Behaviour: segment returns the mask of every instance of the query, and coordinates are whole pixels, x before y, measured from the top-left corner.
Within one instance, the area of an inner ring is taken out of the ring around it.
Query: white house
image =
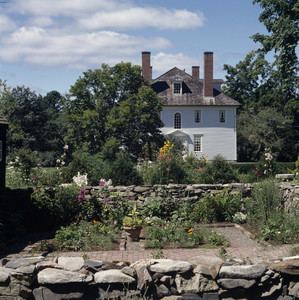
[[[204,79],[199,79],[199,66],[192,66],[192,76],[175,67],[157,78],[152,80],[152,69],[150,65],[150,52],[142,52],[142,71],[145,79],[152,82],[152,88],[163,101],[163,108],[160,116],[165,126],[161,130],[164,135],[172,135],[180,139],[183,143],[186,150],[186,154],[191,154],[199,158],[203,154],[208,155],[209,159],[213,159],[217,154],[221,154],[226,160],[237,161],[236,144],[236,110],[241,104],[221,92],[221,85],[224,81],[217,79],[213,79],[213,52],[204,52]]]

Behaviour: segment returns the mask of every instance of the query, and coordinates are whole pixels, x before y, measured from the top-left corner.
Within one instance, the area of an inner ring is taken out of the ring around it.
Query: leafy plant
[[[128,215],[123,218],[123,226],[128,227],[137,228],[135,227],[140,227],[144,225],[144,219],[141,217],[139,217],[140,213],[137,210],[136,204]]]

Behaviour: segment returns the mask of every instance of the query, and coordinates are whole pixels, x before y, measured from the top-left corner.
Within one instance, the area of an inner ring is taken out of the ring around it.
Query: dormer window
[[[176,76],[172,78],[173,88],[173,94],[177,95],[181,95],[182,93],[182,81],[183,81],[181,77],[180,76]]]
[[[175,82],[173,85],[173,90],[174,94],[181,94],[181,86],[182,86],[181,82]]]

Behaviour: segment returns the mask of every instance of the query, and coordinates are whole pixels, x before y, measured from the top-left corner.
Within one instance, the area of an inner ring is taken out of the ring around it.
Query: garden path
[[[131,263],[141,259],[160,258],[166,258],[176,260],[188,261],[192,263],[200,264],[217,262],[222,259],[219,256],[219,248],[209,249],[200,248],[186,249],[164,249],[161,251],[153,249],[142,249],[138,243],[128,243],[125,250],[101,251],[86,252],[88,251],[68,252],[42,253],[45,255],[49,258],[57,256],[70,256],[74,257],[86,255],[91,259],[106,261],[127,261]],[[228,258],[247,260],[253,263],[259,263],[263,262],[268,263],[290,256],[290,251],[293,245],[279,245],[281,246],[262,245],[254,241],[250,237],[250,233],[246,231],[240,226],[214,226],[214,229],[225,236],[230,241],[230,247],[226,248]],[[11,247],[10,252],[5,254],[6,255],[1,257],[32,255],[31,251],[33,246],[32,243],[21,249],[18,247]],[[34,253],[34,255],[39,255],[40,253]],[[20,244],[20,241],[16,241]]]

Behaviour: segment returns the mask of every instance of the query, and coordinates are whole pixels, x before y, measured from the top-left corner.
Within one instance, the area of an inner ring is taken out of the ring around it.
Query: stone
[[[58,264],[62,266],[63,266],[64,269],[71,271],[79,271],[84,265],[84,259],[81,257],[59,257],[58,260]]]
[[[13,260],[8,261],[6,265],[4,266],[7,268],[15,269],[19,268],[23,266],[28,266],[34,264],[35,264],[44,260],[46,258],[42,256],[38,256],[40,257],[33,257],[15,258],[11,259]]]
[[[136,271],[137,277],[137,285],[140,290],[144,290],[143,289],[151,284],[153,280],[152,279],[148,271],[147,267],[143,265],[143,266],[138,267],[138,265],[134,267]]]
[[[255,279],[262,277],[262,276],[265,272],[267,268],[263,265],[248,265],[244,266],[223,266],[220,268],[219,275],[222,278],[226,278]]]
[[[274,296],[274,294],[282,289],[282,279],[280,279],[280,281],[276,284],[272,284],[268,287],[270,287],[270,289],[266,291],[263,291],[262,295],[260,296],[262,297],[266,297],[264,298]]]
[[[161,273],[165,274],[175,272],[182,273],[187,272],[193,270],[193,266],[189,262],[179,261],[174,261],[170,259],[163,259],[165,260],[161,260],[157,263],[150,266],[150,271],[155,272]]]
[[[132,277],[135,277],[136,276],[136,272],[134,268],[129,266],[125,266],[127,267],[123,267],[121,270],[121,272]]]
[[[11,271],[12,273],[12,269],[8,269],[4,267],[0,267],[0,284],[1,286],[4,282],[5,283],[9,282]]]
[[[35,300],[68,300],[75,299],[73,300],[79,299],[77,300],[83,299],[84,293],[83,291],[72,291],[68,290],[68,291],[56,289],[53,290],[47,287],[42,286],[37,288],[33,290],[33,295]]]
[[[94,278],[96,283],[132,283],[136,281],[135,278],[134,278],[123,273],[119,270],[114,269],[112,270],[105,270],[95,273]]]
[[[217,292],[217,294],[215,293],[204,293],[203,296],[203,298],[201,299],[206,300],[219,300],[219,296]]]
[[[193,269],[195,270],[192,272],[196,273],[205,275],[210,276],[211,276],[210,270],[208,266],[206,265],[198,265]]]
[[[210,280],[202,275],[200,274],[196,274],[192,277],[187,278],[182,276],[178,273],[175,278],[175,282],[179,293],[193,293],[206,292],[217,291],[219,288],[217,284],[214,280]]]
[[[163,284],[158,285],[160,286],[156,286],[156,291],[157,297],[162,298],[162,297],[171,295],[171,293],[169,289]]]
[[[50,268],[63,269],[63,266],[60,265],[54,262],[50,261],[43,261],[38,263],[37,262],[36,267],[35,265],[37,271],[42,271],[43,269]]]
[[[272,269],[284,274],[292,275],[296,275],[299,276],[299,260],[284,260],[286,261],[282,261],[272,266]]]
[[[297,298],[299,298],[299,282],[295,283],[294,285],[290,285],[289,290],[289,295],[294,296]]]
[[[24,299],[30,299],[30,297],[32,294],[32,290],[29,288],[25,286],[21,286],[19,293],[19,297],[20,296]]]
[[[47,268],[38,273],[38,283],[42,285],[52,284],[81,283],[88,283],[92,281],[92,276],[88,275],[86,275],[71,271],[67,270],[62,270],[50,268]]]
[[[290,260],[299,260],[299,255],[295,256],[289,257],[286,257],[282,259],[283,261]]]
[[[160,282],[161,282],[167,285],[168,286],[172,285],[174,282],[173,278],[171,277],[173,276],[169,276],[165,275],[164,276],[160,278]]]
[[[35,265],[30,265],[28,266],[23,266],[19,268],[13,270],[11,274],[11,278],[12,278],[25,285],[29,286],[34,282],[36,278],[35,269]]]
[[[182,296],[172,295],[171,296],[167,296],[162,298],[161,300],[181,300],[184,298]]]
[[[225,278],[217,280],[217,283],[223,288],[228,289],[241,288],[248,289],[252,287],[256,282],[254,279],[250,280],[242,279],[232,279]]]
[[[134,192],[138,193],[142,193],[146,192],[150,190],[150,187],[148,186],[137,186],[134,188]]]

